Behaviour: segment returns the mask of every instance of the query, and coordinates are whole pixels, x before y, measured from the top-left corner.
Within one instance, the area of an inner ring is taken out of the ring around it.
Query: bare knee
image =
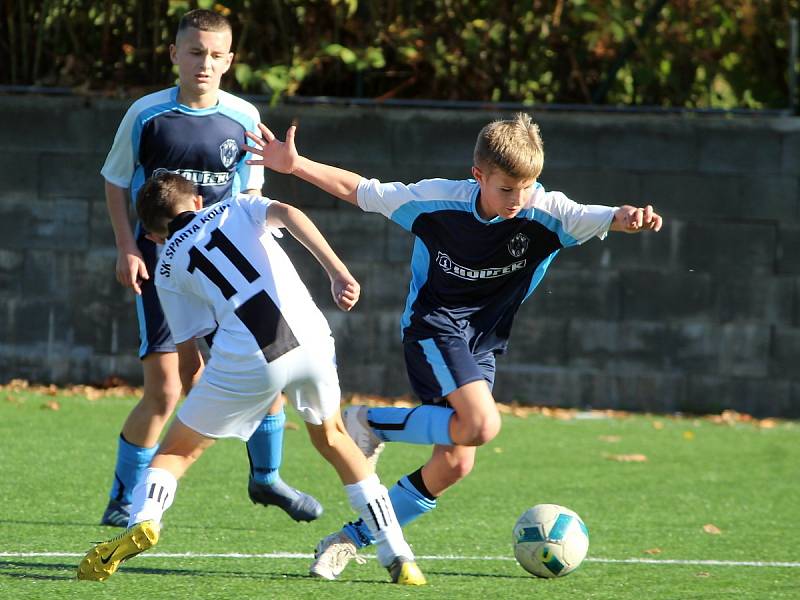
[[[165,381],[163,385],[146,388],[141,400],[142,407],[154,416],[162,418],[167,418],[171,415],[181,396],[181,384],[172,385]]]
[[[329,460],[340,453],[341,439],[343,434],[337,427],[328,425],[329,426],[308,426],[309,435],[313,445],[318,452],[325,458]]]
[[[480,446],[487,443],[496,437],[500,430],[501,424],[501,420],[498,412],[490,412],[478,416],[469,420],[461,421],[459,430],[454,438],[454,442],[467,446]]]

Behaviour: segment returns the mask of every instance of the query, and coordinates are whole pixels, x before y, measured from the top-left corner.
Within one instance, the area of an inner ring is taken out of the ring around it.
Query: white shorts
[[[212,348],[211,357],[199,381],[193,388],[176,414],[181,422],[202,435],[212,438],[236,437],[245,441],[250,438],[281,391],[283,391],[305,422],[316,425],[336,414],[340,405],[340,389],[335,360],[334,338],[327,336],[311,344],[303,344],[269,363],[260,356],[240,357],[217,352]]]

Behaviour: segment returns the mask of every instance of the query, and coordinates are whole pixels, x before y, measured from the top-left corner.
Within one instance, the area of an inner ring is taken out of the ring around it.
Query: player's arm
[[[117,251],[116,276],[119,283],[126,287],[132,288],[135,293],[141,294],[140,283],[142,279],[150,279],[141,254],[138,250],[131,226],[128,211],[128,194],[126,189],[117,186],[106,180],[105,185],[106,206],[113,229]]]
[[[184,342],[176,344],[176,347],[179,359],[179,373],[183,392],[186,396],[200,378],[204,367],[204,362],[197,343],[196,339],[191,339]]]
[[[333,195],[352,204],[357,205],[357,190],[362,177],[355,173],[336,167],[316,162],[299,155],[294,142],[296,126],[292,126],[287,130],[285,142],[280,141],[264,124],[260,122],[261,137],[246,131],[246,135],[254,144],[243,148],[261,159],[251,159],[245,162],[251,165],[262,165],[274,171],[286,174],[292,174]]]
[[[292,206],[278,202],[272,202],[267,209],[267,225],[274,227],[284,227],[301,243],[311,252],[327,273],[331,281],[331,290],[334,301],[341,310],[349,311],[358,301],[360,293],[360,286],[344,264],[335,253],[318,229],[302,211]]]
[[[614,216],[609,229],[611,231],[619,231],[629,233],[637,233],[648,230],[659,231],[662,225],[662,217],[654,211],[652,206],[648,205],[643,208],[625,205],[620,207],[614,212]]]

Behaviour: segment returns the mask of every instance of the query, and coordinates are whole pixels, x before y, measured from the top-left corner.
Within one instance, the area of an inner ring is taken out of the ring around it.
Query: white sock
[[[404,538],[386,489],[380,482],[377,475],[372,475],[367,478],[354,484],[344,486],[350,503],[367,525],[376,541],[378,559],[382,566],[389,567],[396,556],[403,556],[413,560],[413,553]]]
[[[163,513],[170,507],[173,501],[177,485],[177,480],[169,471],[157,468],[149,468],[144,472],[142,481],[135,487],[132,496],[132,503],[128,527],[147,520],[153,520],[160,524]]]

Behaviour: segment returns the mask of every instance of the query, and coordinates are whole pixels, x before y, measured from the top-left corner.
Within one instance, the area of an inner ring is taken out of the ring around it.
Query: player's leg
[[[110,499],[101,524],[126,527],[132,492],[158,448],[158,439],[165,424],[171,415],[180,398],[181,386],[178,374],[178,355],[174,353],[152,353],[143,359],[144,379],[143,395],[126,419],[119,437],[113,484],[109,495]]]
[[[405,361],[412,387],[424,405],[413,408],[389,407],[351,407],[345,410],[345,422],[351,435],[369,458],[376,439],[382,441],[397,441],[420,444],[479,446],[487,442],[498,434],[500,426],[500,417],[490,390],[494,377],[494,354],[490,352],[475,356],[471,352],[466,342],[459,338],[433,338],[404,344]],[[443,405],[438,400],[447,397],[450,406]]]
[[[296,521],[312,521],[322,514],[323,508],[317,499],[292,487],[284,482],[280,476],[279,469],[282,462],[285,417],[283,396],[279,395],[258,427],[246,444],[250,467],[250,476],[248,484],[248,493],[252,502],[264,505],[275,505],[280,507]]]
[[[394,508],[399,524],[403,527],[437,508],[437,499],[450,487],[468,475],[474,466],[476,446],[444,446],[436,445],[429,461],[419,469],[401,478],[389,490],[389,496]],[[341,532],[346,534],[357,550],[375,543],[365,523],[360,519],[344,525]]]
[[[404,343],[405,362],[412,386],[417,396],[423,400],[423,405],[415,408],[379,407],[356,409],[366,416],[357,420],[364,424],[382,441],[398,441],[419,444],[478,446],[490,440],[499,432],[500,420],[483,365],[484,355],[476,357],[470,351],[465,341],[459,338],[433,338]],[[444,397],[462,400],[451,403],[449,407],[435,401]],[[347,429],[357,441],[364,436],[357,431]],[[490,359],[493,379],[493,354]]]
[[[379,562],[390,571],[394,582],[410,584],[424,584],[424,578],[413,563],[413,553],[404,538],[386,489],[369,467],[364,456],[347,434],[338,413],[319,425],[306,423],[312,443],[324,458],[334,467],[343,484],[352,508],[357,511],[368,530],[372,539],[376,541]],[[333,579],[339,574],[329,560],[317,558],[310,570],[313,575]]]
[[[399,523],[404,526],[436,508],[438,499],[446,490],[469,474],[474,464],[476,450],[474,445],[435,445],[431,458],[424,466],[400,479],[389,492]],[[492,397],[491,408],[487,402],[487,394],[490,399],[495,373],[495,358],[493,353],[488,352],[479,355],[460,358],[461,372],[469,374],[470,370],[463,367],[471,361],[475,370],[481,374],[482,380],[466,384],[449,393],[443,406],[452,406],[454,418],[463,415],[468,427],[486,436],[499,431],[499,416]],[[411,368],[417,364],[412,353],[410,361],[407,353],[407,364],[411,381],[416,393],[423,398],[439,385],[434,378],[425,376],[425,371],[415,371]],[[345,525],[342,530],[358,548],[370,545],[372,541],[363,522],[359,520]],[[433,398],[426,398],[424,402],[430,402]],[[498,420],[494,424],[494,414]],[[476,419],[473,413],[481,416]]]
[[[118,441],[117,459],[108,503],[100,524],[123,527],[127,526],[132,491],[157,450],[157,442],[181,395],[181,385],[176,350],[158,299],[156,288],[152,278],[140,282],[142,294],[136,297],[137,316],[139,324],[140,345],[139,356],[142,361],[144,386],[142,398],[131,411],[122,428]],[[157,259],[155,243],[139,235],[137,243],[148,271],[152,274]]]
[[[183,424],[178,418],[170,427],[158,452],[154,457],[150,466],[144,471],[142,480],[133,491],[130,521],[124,533],[110,540],[97,544],[85,555],[78,568],[78,579],[102,581],[114,574],[123,562],[158,544],[162,514],[171,506],[176,492],[177,481],[191,465],[214,441]]]
[[[340,389],[335,364],[335,352],[332,338],[328,336],[315,344],[307,344],[288,356],[289,382],[285,389],[288,399],[305,421],[312,442],[317,450],[335,469],[345,487],[349,502],[365,522],[377,544],[378,561],[390,571],[393,582],[401,584],[418,585],[426,583],[424,577],[414,562],[413,553],[404,538],[385,488],[371,471],[364,456],[346,432],[339,413]],[[341,570],[324,558],[318,557],[311,569],[312,574],[330,579],[335,578]]]

